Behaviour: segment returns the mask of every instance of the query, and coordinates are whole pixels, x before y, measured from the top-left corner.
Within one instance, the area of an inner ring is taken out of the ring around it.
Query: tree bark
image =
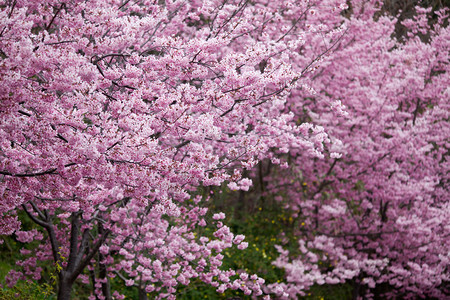
[[[107,275],[107,266],[103,263],[101,262],[106,258],[103,254],[99,252],[98,261],[99,259],[99,277],[103,280],[107,280],[104,282],[102,282],[102,293],[106,300],[112,300],[111,288],[109,279]],[[100,236],[102,236],[105,234],[103,226],[102,225],[100,221],[98,227],[98,228]]]
[[[138,289],[139,291],[139,300],[148,300],[147,294],[145,290],[144,289],[139,287]]]
[[[73,282],[72,282],[64,276],[62,274],[59,279],[57,300],[70,300],[71,296],[71,293]]]

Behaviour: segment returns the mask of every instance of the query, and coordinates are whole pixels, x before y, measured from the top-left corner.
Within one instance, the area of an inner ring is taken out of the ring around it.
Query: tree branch
[[[33,201],[29,201],[30,204],[42,220],[42,221],[46,221],[46,222],[50,221],[48,219],[36,205]]]
[[[56,18],[56,17],[65,5],[65,3],[62,3],[61,5],[55,13],[52,18],[49,24],[46,26],[46,30],[48,31]]]
[[[67,269],[68,272],[71,273],[75,267],[76,260],[78,253],[78,239],[80,227],[80,219],[79,221],[80,212],[74,212],[71,216],[71,223],[70,244],[70,250]]]
[[[23,178],[26,177],[34,177],[46,175],[55,174],[57,168],[52,168],[45,171],[33,173],[18,173],[14,174],[10,172],[6,171],[0,171],[0,174],[8,176]],[[65,167],[69,167],[77,164],[75,163],[69,163],[63,166]]]
[[[69,276],[71,281],[75,280],[78,276],[84,269],[89,263],[90,261],[98,251],[100,247],[106,239],[108,235],[112,232],[108,229],[104,231],[104,233],[94,245],[90,250],[90,254],[89,252],[84,259],[77,265],[73,271]],[[82,252],[78,254],[82,255]]]
[[[53,227],[51,223],[42,221],[33,216],[29,210],[27,209],[25,204],[23,204],[22,207],[26,213],[30,218],[32,221],[46,229],[49,235],[50,243],[51,243],[52,253],[55,263],[60,261],[60,255],[58,252],[59,248],[59,244],[56,238],[56,235]]]
[[[37,218],[27,209],[25,204],[22,204],[22,207],[23,209],[30,218],[32,221],[41,226],[45,228],[46,228],[50,225],[49,224],[42,220],[40,220]]]
[[[34,177],[51,174],[55,174],[54,173],[57,169],[58,168],[53,168],[42,172],[32,173],[21,173],[15,174],[5,171],[0,171],[0,174],[15,177]]]

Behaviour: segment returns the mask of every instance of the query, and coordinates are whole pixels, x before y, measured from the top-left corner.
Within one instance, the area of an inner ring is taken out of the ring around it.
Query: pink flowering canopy
[[[417,6],[414,17],[401,22],[408,32],[400,39],[394,37],[396,18],[379,13],[380,1],[309,0],[301,1],[235,1],[15,0],[0,4],[0,215],[0,233],[37,247],[22,249],[23,258],[7,277],[10,286],[20,279],[40,279],[43,271],[39,262],[50,261],[58,267],[58,299],[69,299],[74,282],[94,283],[93,299],[122,299],[121,291],[111,291],[111,277],[138,289],[140,300],[152,292],[159,298],[175,299],[177,288],[197,279],[215,288],[219,294],[228,289],[241,290],[244,295],[286,298],[302,297],[312,285],[353,282],[363,296],[370,299],[381,286],[388,286],[386,297],[444,297],[449,294],[450,205],[448,201],[450,84],[448,10],[432,11]],[[273,170],[259,183],[265,185],[264,193],[281,201],[299,224],[296,234],[298,252],[291,253],[282,245],[277,246],[280,255],[272,264],[285,270],[286,277],[271,285],[258,275],[222,268],[223,250],[234,247],[246,251],[245,236],[232,233],[222,212],[208,212],[205,203],[213,196],[201,194],[200,189],[215,186],[248,192],[254,183],[257,164],[271,164]],[[27,217],[38,229],[25,230],[21,224]],[[215,229],[210,237],[198,233],[208,224]],[[317,262],[324,262],[331,267],[323,268]],[[432,25],[428,21],[432,14],[436,20]]]
[[[448,10],[435,13],[437,21],[432,28],[427,22],[431,14],[431,9],[416,8],[414,19],[401,22],[409,32],[400,41],[392,38],[397,20],[392,17],[376,15],[379,7],[377,1],[353,1],[352,6],[353,13],[347,19],[341,19],[347,30],[336,49],[324,59],[319,70],[309,78],[311,87],[317,92],[313,95],[306,90],[294,90],[288,100],[291,110],[298,118],[323,126],[333,142],[330,149],[340,154],[308,161],[302,152],[290,151],[290,169],[266,178],[271,194],[283,196],[294,212],[292,216],[298,220],[298,254],[291,254],[280,245],[280,257],[273,263],[287,272],[286,282],[272,287],[283,287],[291,297],[304,294],[311,285],[334,284],[352,281],[366,299],[374,296],[391,298],[400,296],[405,298],[432,297],[442,299],[449,296],[450,205],[449,201],[449,98],[449,28],[441,26],[448,20]],[[320,52],[320,44],[305,44],[304,53]]]

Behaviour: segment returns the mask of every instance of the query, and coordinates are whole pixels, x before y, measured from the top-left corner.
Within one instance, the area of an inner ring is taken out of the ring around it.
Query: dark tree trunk
[[[111,290],[109,278],[107,276],[107,266],[103,263],[102,262],[105,258],[105,256],[99,252],[98,261],[99,259],[99,278],[100,278],[107,281],[106,282],[102,282],[102,293],[106,300],[112,300]],[[102,237],[105,234],[104,229],[101,223],[99,223],[99,233]]]
[[[148,300],[147,294],[145,290],[141,288],[137,288],[139,289],[139,300]]]
[[[352,299],[355,300],[359,298],[360,291],[361,287],[361,285],[359,281],[360,280],[355,280],[353,284],[353,288]]]
[[[70,300],[71,296],[71,293],[73,282],[72,282],[65,278],[61,276],[60,277],[60,278],[58,286],[58,292],[57,299],[60,300]]]
[[[110,283],[108,276],[107,278],[106,265],[104,264],[99,263],[99,277],[106,280],[106,282],[102,282],[102,293],[106,300],[112,300],[112,297]],[[104,259],[103,258],[102,254],[101,256],[100,254],[100,260]]]

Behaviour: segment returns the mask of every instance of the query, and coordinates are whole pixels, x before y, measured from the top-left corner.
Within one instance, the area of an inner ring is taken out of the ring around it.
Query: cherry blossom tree
[[[328,150],[343,153],[322,159],[306,160],[302,152],[290,152],[291,167],[266,178],[270,192],[284,197],[294,211],[298,226],[298,254],[290,253],[280,245],[280,256],[274,263],[287,271],[287,282],[273,287],[282,286],[293,297],[301,295],[312,285],[333,284],[353,282],[354,296],[373,297],[433,297],[441,299],[449,295],[449,213],[448,193],[449,77],[448,26],[448,9],[433,12],[436,21],[432,27],[428,21],[432,16],[431,8],[416,7],[414,17],[401,21],[407,32],[397,40],[393,38],[397,18],[380,13],[381,4],[376,1],[352,1],[350,16],[342,19],[348,31],[333,52],[324,59],[319,70],[310,76],[310,86],[317,92],[313,96],[309,91],[294,90],[287,103],[300,121],[306,120],[323,126],[332,140],[339,140]],[[320,50],[321,45],[307,44],[304,49],[307,56]]]
[[[222,291],[239,288],[246,295],[274,294],[278,299],[302,295],[313,284],[353,282],[356,295],[388,292],[392,295],[441,297],[448,292],[449,205],[445,199],[448,192],[448,31],[446,11],[433,12],[438,21],[431,26],[426,22],[432,11],[418,8],[414,18],[401,21],[408,32],[401,41],[392,37],[397,18],[380,14],[380,1],[307,0],[303,1],[158,1],[4,0],[0,7],[1,102],[0,107],[0,234],[13,235],[22,243],[37,242],[35,250],[22,249],[23,259],[9,275],[10,284],[25,278],[39,279],[42,272],[38,262],[50,261],[57,267],[58,299],[69,299],[75,281],[93,284],[93,299],[122,299],[121,291],[111,291],[110,278],[117,277],[127,286],[136,286],[141,299],[154,292],[158,298],[175,298],[177,287],[198,279]],[[243,176],[256,172],[257,163],[276,165],[261,184],[267,182],[265,191],[283,199],[296,214],[299,241],[298,256],[279,247],[280,257],[273,263],[286,270],[287,277],[282,284],[267,284],[257,275],[221,268],[224,248],[246,249],[243,235],[234,235],[223,222],[224,214],[208,212],[204,205],[210,195],[201,195],[198,189],[224,185],[233,190],[248,191],[256,177]],[[22,214],[36,224],[36,230],[21,229]],[[201,229],[208,224],[215,227],[212,238],[201,234]]]
[[[4,1],[1,7],[1,31],[0,35],[2,92],[0,137],[1,213],[1,234],[14,234],[20,242],[42,241],[34,251],[22,250],[25,259],[18,263],[23,271],[12,271],[9,276],[10,284],[26,276],[39,279],[42,271],[37,262],[49,260],[56,264],[58,279],[58,299],[69,299],[73,284],[78,279],[85,281],[87,269],[100,298],[112,298],[108,278],[119,276],[128,285],[136,285],[145,299],[146,292],[159,291],[159,296],[172,298],[177,284],[188,284],[191,277],[199,278],[220,290],[242,288],[246,294],[261,294],[262,278],[220,269],[223,250],[236,244],[243,250],[246,246],[242,236],[235,236],[219,221],[214,240],[193,235],[196,227],[204,226],[206,213],[197,197],[193,208],[186,204],[198,187],[226,184],[232,189],[248,190],[251,180],[242,176],[243,170],[252,168],[260,160],[271,157],[274,148],[286,153],[292,148],[304,152],[307,157],[322,157],[323,145],[330,142],[322,127],[306,123],[294,124],[294,114],[284,108],[289,92],[298,87],[322,54],[318,54],[301,65],[295,65],[289,54],[305,43],[298,15],[316,14],[315,6],[338,16],[344,1],[325,1],[321,6],[313,2],[187,1]],[[18,215],[21,210],[42,230],[22,231]]]

